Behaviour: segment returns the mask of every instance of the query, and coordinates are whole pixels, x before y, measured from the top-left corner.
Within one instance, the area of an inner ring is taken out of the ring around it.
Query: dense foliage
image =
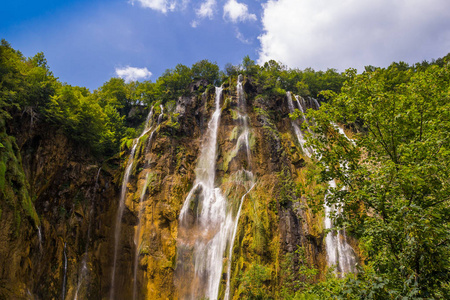
[[[302,96],[307,96],[318,97],[322,100],[326,100],[320,94],[321,91],[330,90],[335,92],[339,92],[345,79],[343,74],[334,69],[329,69],[326,71],[316,71],[310,68],[304,70],[294,69],[290,69],[286,66],[273,60],[267,62],[261,66],[254,64],[256,63],[247,56],[245,56],[241,65],[235,66],[228,64],[225,67],[225,71],[228,76],[235,76],[240,73],[247,75],[258,85],[263,86],[262,94],[280,94],[284,95],[287,90]]]
[[[342,207],[342,213],[336,217],[337,224],[344,225],[359,240],[366,259],[366,266],[358,275],[356,280],[348,281],[344,288],[351,291],[352,298],[396,299],[400,297],[413,298],[450,298],[450,292],[450,226],[450,181],[450,67],[448,61],[441,60],[436,63],[418,65],[411,67],[403,63],[393,64],[387,69],[368,67],[365,72],[359,75],[351,69],[346,72],[346,81],[340,94],[326,93],[331,99],[331,103],[323,105],[319,111],[309,113],[315,121],[314,135],[310,140],[322,169],[322,182],[335,178],[340,183],[327,200],[330,204]],[[357,132],[353,142],[337,131],[335,123],[347,124]],[[366,296],[362,296],[361,289],[366,290]]]

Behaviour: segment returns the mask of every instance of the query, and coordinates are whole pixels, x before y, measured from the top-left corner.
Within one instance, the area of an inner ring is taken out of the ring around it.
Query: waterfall
[[[144,186],[143,186],[139,201],[138,218],[138,224],[136,230],[134,239],[135,247],[135,254],[133,272],[133,299],[137,299],[138,294],[137,287],[137,273],[139,258],[139,254],[140,250],[139,243],[142,222],[141,222],[143,210],[143,203],[146,191],[147,183],[148,185],[149,172],[146,173],[145,179]],[[152,142],[153,137],[156,131],[157,127],[160,123],[162,119],[164,110],[161,104],[161,113],[159,114],[157,124],[150,134],[148,142],[145,151],[147,148],[151,148]]]
[[[75,293],[74,300],[78,300],[78,295],[80,291],[82,285],[85,279],[88,274],[88,269],[87,265],[88,261],[88,255],[89,245],[91,233],[91,227],[94,210],[94,204],[96,193],[99,187],[99,178],[101,170],[101,166],[98,170],[95,181],[94,190],[92,194],[91,201],[91,203],[89,211],[89,217],[87,234],[87,238],[86,242],[85,251],[81,264],[80,276],[78,280],[77,288]]]
[[[335,265],[337,274],[344,274],[350,272],[356,272],[355,268],[356,260],[353,248],[347,243],[345,229],[341,229],[343,230],[329,232],[326,237],[326,241],[328,264],[331,266]],[[336,212],[336,209],[327,205],[325,200],[325,229],[331,229],[333,225],[329,215]],[[354,141],[348,138],[345,133],[344,130],[332,122],[332,126],[342,135],[354,145]],[[330,188],[336,188],[336,182],[332,179],[329,183]],[[340,166],[345,169],[347,166],[346,161]]]
[[[214,184],[215,180],[217,143],[217,136],[221,112],[220,103],[223,88],[216,88],[215,103],[215,110],[209,122],[195,172],[196,178],[192,189],[185,200],[179,216],[179,228],[177,273],[178,283],[180,287],[180,298],[189,299],[196,299],[204,296],[210,299],[217,299],[222,267],[223,254],[226,244],[223,234],[224,217],[226,212],[226,200],[221,193],[219,188],[215,188]],[[192,259],[194,269],[191,268],[189,262]]]
[[[305,145],[306,141],[302,132],[295,120],[291,120],[291,123],[293,127],[294,131],[299,142],[305,155],[309,156],[310,158],[312,154],[310,149]],[[292,114],[295,110],[293,103],[291,94],[290,92],[286,92],[288,104],[289,109]],[[304,109],[303,108],[300,104],[296,98],[296,101],[301,112],[304,113]]]
[[[339,274],[343,274],[355,271],[355,267],[356,259],[352,247],[348,244],[346,239],[345,230],[336,231],[334,230],[328,233],[325,240],[326,243],[327,257],[328,264],[331,266],[336,266],[336,272]],[[333,227],[332,221],[330,215],[336,212],[336,209],[332,206],[328,206],[325,201],[324,208],[325,206],[325,229],[332,229]],[[336,188],[336,182],[332,180],[328,182],[330,188]]]
[[[301,122],[305,122],[306,121],[305,117],[305,113],[304,109],[305,105],[305,102],[303,98],[297,95],[294,95],[295,100],[298,108],[302,114],[301,118]]]
[[[227,277],[225,294],[224,299],[227,300],[229,299],[230,293],[231,269],[233,249],[235,239],[237,231],[238,224],[242,208],[243,203],[245,198],[255,186],[257,184],[255,183],[253,173],[249,171],[244,171],[244,172],[248,177],[251,183],[252,183],[251,186],[241,198],[237,214],[236,215],[233,228],[231,242],[229,246],[228,260],[227,269]]]
[[[129,180],[130,175],[134,161],[134,157],[137,145],[140,138],[146,134],[150,131],[149,124],[153,114],[153,107],[147,117],[145,127],[142,133],[138,138],[134,139],[131,151],[129,156],[122,183],[121,193],[117,215],[116,219],[114,235],[114,250],[112,270],[112,275],[110,293],[110,299],[114,299],[114,293],[116,268],[119,242],[121,227],[121,222],[125,206],[126,195],[127,191],[127,187]]]
[[[319,103],[315,98],[311,97],[309,98],[312,103],[311,105],[313,109],[319,110],[318,109],[320,108],[320,104]]]
[[[344,229],[342,234],[341,231],[332,231],[327,234],[325,240],[328,264],[331,266],[335,265],[339,273],[355,272],[354,266],[356,261],[353,249],[351,247],[347,242]],[[324,221],[325,229],[329,230],[333,228],[332,220],[329,216],[337,212],[334,206],[328,206],[326,199],[328,195],[327,193],[324,203],[325,219]],[[308,157],[311,157],[313,152],[304,147],[304,138],[297,124],[293,121],[291,122],[298,140]],[[302,97],[295,96],[297,105],[301,112],[304,113],[305,102]],[[290,92],[287,92],[288,106],[291,112],[295,110]],[[311,106],[315,109],[319,109],[320,105],[316,99],[310,97]],[[331,124],[335,128],[348,139],[343,130],[335,124]],[[336,182],[332,180],[328,183],[330,188],[336,188]],[[304,116],[301,121],[305,121]]]
[[[249,181],[250,185],[242,197],[241,197],[238,210],[234,219],[232,217],[232,212],[230,211],[227,216],[228,222],[230,227],[230,237],[227,270],[227,277],[224,300],[228,300],[230,295],[231,268],[232,260],[233,248],[240,216],[245,197],[249,194],[256,184],[253,173],[249,170],[239,170],[237,177],[241,178],[239,181],[242,185]],[[249,136],[248,119],[247,112],[245,95],[242,84],[243,79],[242,75],[239,75],[237,84],[238,106],[241,112],[238,119],[243,130],[237,140],[236,147],[236,153],[241,146],[243,141],[247,154],[247,165],[250,170],[251,158]]]
[[[65,300],[66,289],[67,273],[68,257],[67,259],[66,247],[67,245],[65,241],[64,246],[63,254],[64,256],[64,265],[63,274],[62,291],[62,297],[61,299]]]

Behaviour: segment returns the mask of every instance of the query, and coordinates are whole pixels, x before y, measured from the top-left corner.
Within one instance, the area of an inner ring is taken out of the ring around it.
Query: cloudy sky
[[[4,38],[27,57],[41,51],[46,55],[51,69],[61,81],[94,89],[100,86],[111,77],[118,76],[128,80],[156,79],[165,69],[172,68],[179,63],[189,66],[202,59],[209,59],[223,68],[226,63],[239,64],[244,56],[248,55],[260,64],[272,58],[292,68],[324,70],[334,68],[342,71],[350,67],[361,69],[366,65],[387,66],[393,61],[405,61],[410,63],[442,57],[450,51],[450,0],[175,0],[43,0],[39,1],[13,0],[3,2],[0,8],[0,38]]]

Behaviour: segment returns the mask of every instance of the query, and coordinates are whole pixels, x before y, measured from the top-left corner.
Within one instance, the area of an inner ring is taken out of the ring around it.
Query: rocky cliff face
[[[29,217],[17,224],[14,211],[3,206],[0,246],[0,298],[69,299],[101,299],[110,296],[114,235],[120,187],[127,155],[100,163],[93,158],[87,150],[75,145],[56,128],[37,122],[31,123],[27,117],[18,116],[10,126],[10,133],[16,137],[29,192],[39,219],[38,226]],[[308,265],[321,270],[316,280],[326,271],[326,257],[323,241],[323,216],[313,214],[308,208],[304,194],[315,187],[306,185],[307,173],[313,169],[310,159],[304,155],[291,127],[286,97],[279,94],[261,93],[261,87],[247,78],[243,84],[246,95],[251,159],[248,167],[245,152],[235,149],[238,123],[237,108],[237,93],[235,83],[225,84],[221,104],[222,113],[219,126],[216,171],[216,185],[227,198],[231,209],[235,209],[248,189],[233,178],[243,166],[251,169],[255,177],[255,187],[245,196],[232,250],[230,298],[238,299],[244,297],[248,286],[246,279],[257,269],[262,271],[260,282],[269,295],[280,298],[281,286],[287,282],[289,273],[298,280],[306,280],[298,270],[300,265]],[[169,107],[158,126],[156,113],[153,120],[154,136],[144,135],[139,142],[128,186],[120,233],[114,288],[116,299],[175,299],[182,296],[179,286],[188,283],[176,282],[178,224],[180,211],[195,179],[195,169],[208,121],[214,109],[214,89],[209,89],[203,94],[196,94],[194,85],[190,96],[178,98],[176,107]],[[218,298],[224,298],[227,278],[227,249]],[[323,193],[317,195],[317,200],[323,199]]]
[[[82,146],[73,144],[58,128],[31,118],[28,114],[14,116],[9,125],[9,134],[15,137],[15,142],[22,164],[17,166],[23,173],[29,196],[39,219],[33,219],[24,211],[17,216],[17,210],[7,204],[2,206],[1,248],[0,263],[2,286],[0,297],[7,299],[51,299],[72,298],[81,279],[81,264],[84,257],[89,257],[85,265],[89,270],[89,284],[80,284],[79,293],[83,287],[84,298],[101,298],[100,280],[103,267],[98,253],[109,236],[108,227],[111,222],[107,212],[116,197],[116,185],[112,179],[118,164],[112,160],[101,165]]]

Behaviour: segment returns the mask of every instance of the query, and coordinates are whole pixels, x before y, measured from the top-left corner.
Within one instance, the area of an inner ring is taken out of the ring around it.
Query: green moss
[[[147,191],[151,194],[154,194],[157,190],[158,192],[158,185],[159,181],[158,174],[153,172],[151,172],[148,174],[147,181],[145,187]]]
[[[231,97],[226,97],[223,102],[222,109],[220,110],[224,111],[230,108],[230,106],[232,99]]]
[[[238,150],[235,148],[233,148],[229,153],[225,153],[224,156],[223,166],[222,169],[226,172],[228,171],[229,165],[229,164],[234,157],[236,157]]]
[[[0,150],[0,182],[1,192],[6,202],[15,212],[15,225],[20,227],[21,221],[19,207],[33,220],[36,226],[39,226],[40,222],[36,212],[31,198],[28,191],[28,184],[23,170],[20,152],[14,137],[7,135],[3,130],[0,134],[3,146]],[[19,230],[17,226],[15,230]]]
[[[238,138],[239,128],[238,126],[235,126],[231,132],[229,138],[230,141],[232,141]]]
[[[239,117],[238,112],[235,110],[230,110],[230,113],[233,120],[237,120]]]

